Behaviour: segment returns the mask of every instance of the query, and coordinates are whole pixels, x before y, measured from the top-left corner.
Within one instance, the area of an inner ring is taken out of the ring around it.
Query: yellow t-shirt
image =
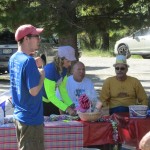
[[[148,105],[148,99],[145,91],[142,85],[139,80],[133,77],[129,76],[126,77],[128,78],[124,81],[120,81],[116,79],[116,76],[112,76],[114,77],[110,77],[105,80],[103,86],[102,85],[102,90],[100,94],[100,98],[104,105],[105,107],[107,103],[109,106],[109,108],[112,108],[120,106],[124,106],[135,105],[139,103],[143,105]]]

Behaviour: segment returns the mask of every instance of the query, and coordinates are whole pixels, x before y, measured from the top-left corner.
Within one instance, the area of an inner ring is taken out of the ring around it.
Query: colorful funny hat
[[[118,64],[124,64],[128,66],[129,68],[129,65],[127,63],[126,56],[122,55],[117,55],[116,58],[116,63],[113,65],[114,67]]]

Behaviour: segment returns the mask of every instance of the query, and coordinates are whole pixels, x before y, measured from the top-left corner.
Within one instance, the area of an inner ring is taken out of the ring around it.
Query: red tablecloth
[[[143,119],[133,119],[129,118],[129,114],[125,113],[121,113],[119,114],[114,114],[111,116],[109,117],[118,123],[118,133],[119,137],[118,139],[118,143],[124,143],[131,146],[136,146],[138,150],[138,146],[141,139],[149,130],[150,132],[150,117]],[[111,123],[107,122],[82,122],[84,126],[83,131],[83,137],[84,141],[83,145],[86,146],[98,145],[109,144],[113,144],[114,142],[112,135],[113,129]]]
[[[138,150],[139,143],[143,136],[149,131],[150,131],[150,117],[144,119],[138,118],[140,119],[134,118],[129,118],[128,115],[119,115],[120,119],[119,120],[121,119],[123,121],[119,121],[120,125],[119,123],[118,129],[120,137],[122,143],[126,143],[127,145],[136,146]]]
[[[106,122],[83,122],[84,127],[83,128],[83,132],[84,146],[100,145],[107,144],[109,143],[110,144],[114,143],[112,135],[113,129],[112,130],[112,125],[110,123]]]

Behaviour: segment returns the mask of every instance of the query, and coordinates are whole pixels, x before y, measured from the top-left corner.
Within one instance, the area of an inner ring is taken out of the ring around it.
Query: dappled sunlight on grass
[[[115,53],[114,55],[113,50],[105,51],[104,51],[97,49],[89,50],[83,49],[82,51],[81,49],[82,55],[83,56],[94,57],[98,56],[103,57],[115,57]],[[129,58],[140,59],[142,59],[142,56],[138,55],[133,55]]]
[[[86,49],[80,51],[82,51],[82,56],[87,56],[92,57],[96,56],[107,57],[114,57],[114,56],[112,52],[113,51],[104,51],[96,49],[90,50],[84,50]]]
[[[131,58],[139,59],[143,59],[142,56],[138,55],[132,55]]]

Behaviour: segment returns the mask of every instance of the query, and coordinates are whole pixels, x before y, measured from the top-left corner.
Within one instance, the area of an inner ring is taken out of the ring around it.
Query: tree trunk
[[[60,35],[59,38],[59,45],[68,45],[72,46],[75,50],[75,54],[77,59],[79,58],[79,56],[77,44],[77,35],[75,34],[66,34],[68,35],[63,36],[65,35]]]
[[[92,35],[91,33],[89,39],[90,37],[90,46],[93,50],[94,49],[97,47],[96,44],[96,35],[94,34]]]
[[[102,34],[102,42],[101,49],[105,51],[109,50],[109,33],[106,31],[105,30]]]

